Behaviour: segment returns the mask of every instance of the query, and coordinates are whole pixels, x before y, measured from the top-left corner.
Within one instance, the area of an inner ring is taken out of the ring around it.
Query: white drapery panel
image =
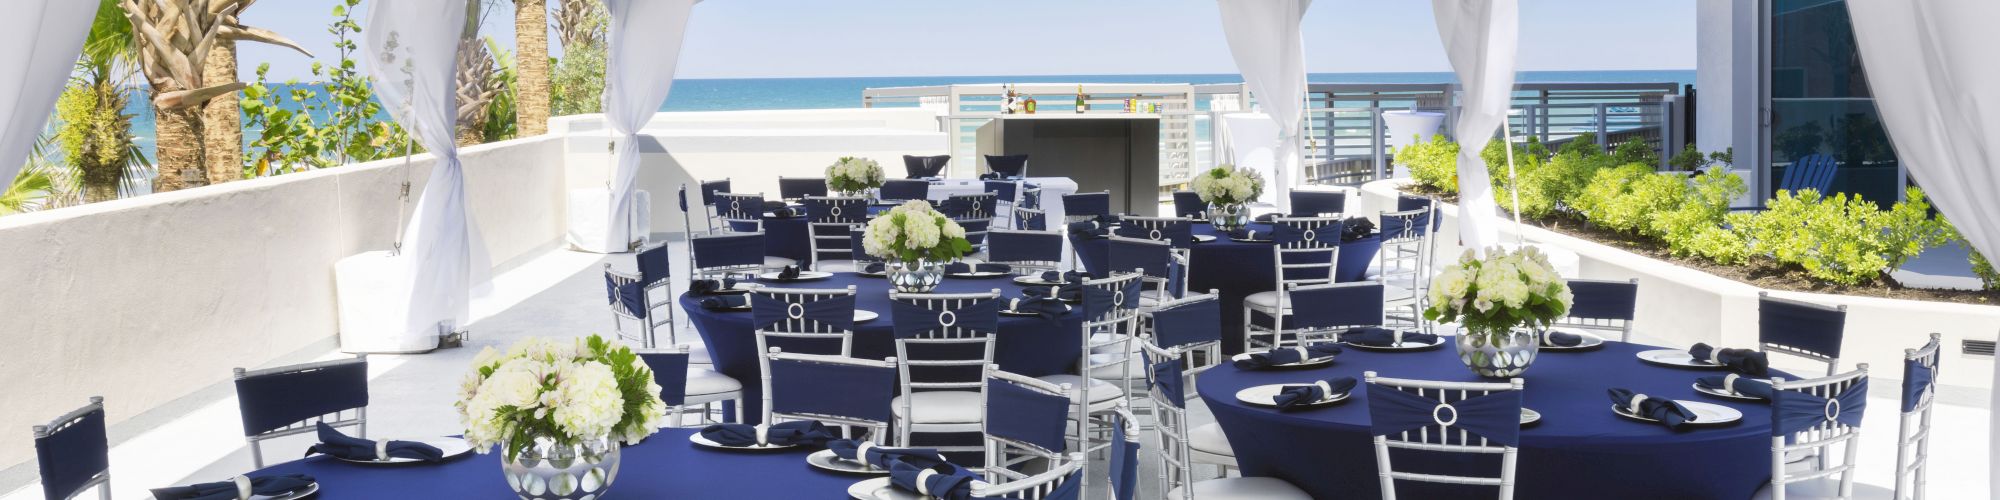
[[[1977,250],[1990,257],[2000,257],[2000,173],[2000,59],[1995,59],[1993,49],[2000,46],[2000,3],[1989,1],[1939,0],[1849,0],[1848,6],[1868,82],[1898,157],[1931,200]],[[2000,465],[2000,419],[1991,419],[1991,458]],[[2000,401],[2000,370],[1994,371],[1994,401]],[[1991,476],[1992,491],[2000,492],[2000,473]]]
[[[608,33],[609,50],[603,108],[614,136],[614,170],[612,174],[608,224],[602,252],[624,252],[634,237],[631,233],[635,184],[640,162],[639,132],[654,115],[668,97],[692,8],[700,0],[606,0],[612,17]]]
[[[1299,183],[1302,145],[1301,134],[1306,88],[1306,74],[1303,61],[1303,47],[1300,24],[1303,16],[1311,4],[1311,0],[1218,0],[1220,16],[1229,48],[1241,74],[1258,104],[1278,125],[1275,174],[1266,191],[1275,193],[1280,212],[1289,212],[1289,196],[1283,194]]]
[[[405,230],[398,259],[404,275],[400,292],[408,295],[405,326],[410,335],[438,334],[438,324],[463,325],[467,318],[473,269],[472,240],[466,208],[463,173],[455,143],[455,56],[466,13],[465,0],[396,0],[370,3],[364,40],[365,68],[374,81],[374,91],[397,122],[436,157],[434,165]]]
[[[10,3],[8,16],[0,17],[0,66],[0,129],[0,192],[13,182],[50,115],[55,101],[65,86],[87,36],[99,2],[78,0],[24,0]]]
[[[1499,243],[1498,230],[1500,223],[1489,176],[1479,154],[1493,135],[1497,127],[1504,124],[1511,102],[1518,42],[1518,0],[1433,0],[1434,17],[1445,49],[1462,87],[1461,109],[1453,132],[1461,147],[1457,162],[1459,190],[1459,236],[1463,247],[1481,250]]]

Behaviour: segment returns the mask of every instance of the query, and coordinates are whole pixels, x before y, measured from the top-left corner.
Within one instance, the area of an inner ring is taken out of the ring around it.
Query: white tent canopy
[[[1312,0],[1218,0],[1224,33],[1239,70],[1259,106],[1278,126],[1276,154],[1273,179],[1267,192],[1274,193],[1280,212],[1289,212],[1289,197],[1282,194],[1299,183],[1301,175],[1301,136],[1306,88],[1301,22]]]
[[[668,98],[693,5],[700,0],[608,0],[611,19],[608,36],[609,48],[604,99],[605,115],[614,135],[614,169],[611,180],[605,239],[597,250],[606,253],[625,251],[632,240],[635,186],[640,163],[639,132]]]
[[[1517,0],[1433,0],[1434,17],[1448,57],[1459,79],[1463,94],[1461,110],[1453,132],[1460,145],[1457,166],[1459,189],[1459,237],[1464,247],[1480,251],[1498,243],[1499,219],[1489,176],[1480,154],[1498,126],[1504,125],[1513,90],[1519,29]]]

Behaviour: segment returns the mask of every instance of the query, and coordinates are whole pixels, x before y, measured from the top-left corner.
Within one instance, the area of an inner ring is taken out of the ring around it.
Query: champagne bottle
[[[1088,105],[1086,96],[1083,90],[1083,85],[1079,84],[1077,88],[1075,107],[1075,112],[1081,114],[1088,111]]]

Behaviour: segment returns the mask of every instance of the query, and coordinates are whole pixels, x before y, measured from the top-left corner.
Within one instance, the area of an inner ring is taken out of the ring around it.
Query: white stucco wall
[[[273,359],[334,337],[337,331],[332,265],[335,260],[363,251],[388,249],[398,226],[398,185],[407,178],[420,193],[433,160],[421,154],[407,167],[395,159],[0,218],[0,312],[0,343],[8,352],[0,364],[6,403],[0,410],[0,431],[0,465],[32,459],[28,428],[84,404],[89,395],[105,396],[110,424],[229,378],[232,367],[258,367]],[[564,218],[561,140],[544,136],[466,148],[463,152],[468,207],[495,265],[552,247],[560,237]]]

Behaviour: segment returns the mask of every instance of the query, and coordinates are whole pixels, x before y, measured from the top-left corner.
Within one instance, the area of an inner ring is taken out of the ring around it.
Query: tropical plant
[[[239,163],[210,164],[205,147],[208,121],[203,107],[211,100],[238,91],[247,85],[235,80],[234,71],[211,71],[208,57],[220,42],[251,41],[288,47],[311,57],[310,53],[292,41],[267,30],[241,25],[236,15],[255,0],[120,0],[123,13],[135,32],[142,72],[150,85],[155,112],[158,175],[155,190],[168,191],[205,184],[240,175]]]
[[[478,36],[479,29],[484,23],[480,0],[467,0],[466,23],[462,29],[456,54],[456,122],[457,144],[463,146],[484,143],[486,122],[489,115],[487,109],[503,89],[498,76],[499,71],[493,55]]]
[[[588,46],[602,47],[604,41],[609,19],[602,0],[559,0],[555,18],[552,23],[558,34],[558,38],[565,52],[577,47]]]
[[[381,103],[375,99],[368,77],[361,73],[353,57],[359,46],[353,38],[362,28],[352,17],[361,0],[343,0],[332,9],[334,21],[327,27],[340,61],[330,68],[315,62],[309,71],[316,78],[324,78],[323,83],[307,85],[293,79],[279,86],[268,81],[269,64],[259,65],[256,82],[244,89],[240,104],[249,127],[262,131],[248,146],[252,154],[243,167],[248,176],[260,176],[374,160],[404,153],[411,143],[401,127],[384,118]]]
[[[1457,189],[1457,175],[1456,166],[1459,145],[1440,134],[1434,136],[1428,141],[1417,141],[1396,150],[1394,154],[1395,161],[1409,170],[1411,179],[1418,185],[1433,191],[1448,193],[1455,193]]]
[[[66,175],[67,170],[49,154],[53,148],[54,136],[50,134],[42,134],[32,146],[26,164],[0,193],[0,215],[35,211],[74,204],[76,190],[72,176]]]
[[[532,136],[546,133],[550,109],[550,65],[547,32],[549,21],[546,0],[515,0],[515,55],[511,65],[502,63],[514,80],[510,88],[514,116],[513,125],[521,136]],[[500,50],[494,49],[494,53],[499,54]]]
[[[560,0],[554,23],[563,51],[563,57],[555,63],[550,79],[550,101],[551,113],[556,116],[596,113],[601,111],[607,56],[605,43],[608,15],[601,0]]]
[[[55,138],[67,163],[81,184],[83,201],[93,202],[117,199],[128,170],[151,168],[141,149],[133,142],[131,134],[133,116],[125,113],[129,99],[128,86],[136,73],[134,43],[131,26],[124,18],[116,0],[99,0],[99,8],[70,82],[58,99],[56,107],[59,124]]]
[[[522,125],[519,121],[522,88],[519,84],[518,61],[515,56],[503,50],[493,38],[487,37],[484,41],[488,50],[492,55],[497,71],[493,76],[500,88],[486,108],[486,115],[482,121],[482,130],[483,142],[492,142],[515,138],[519,135]],[[541,122],[546,125],[545,117]]]

